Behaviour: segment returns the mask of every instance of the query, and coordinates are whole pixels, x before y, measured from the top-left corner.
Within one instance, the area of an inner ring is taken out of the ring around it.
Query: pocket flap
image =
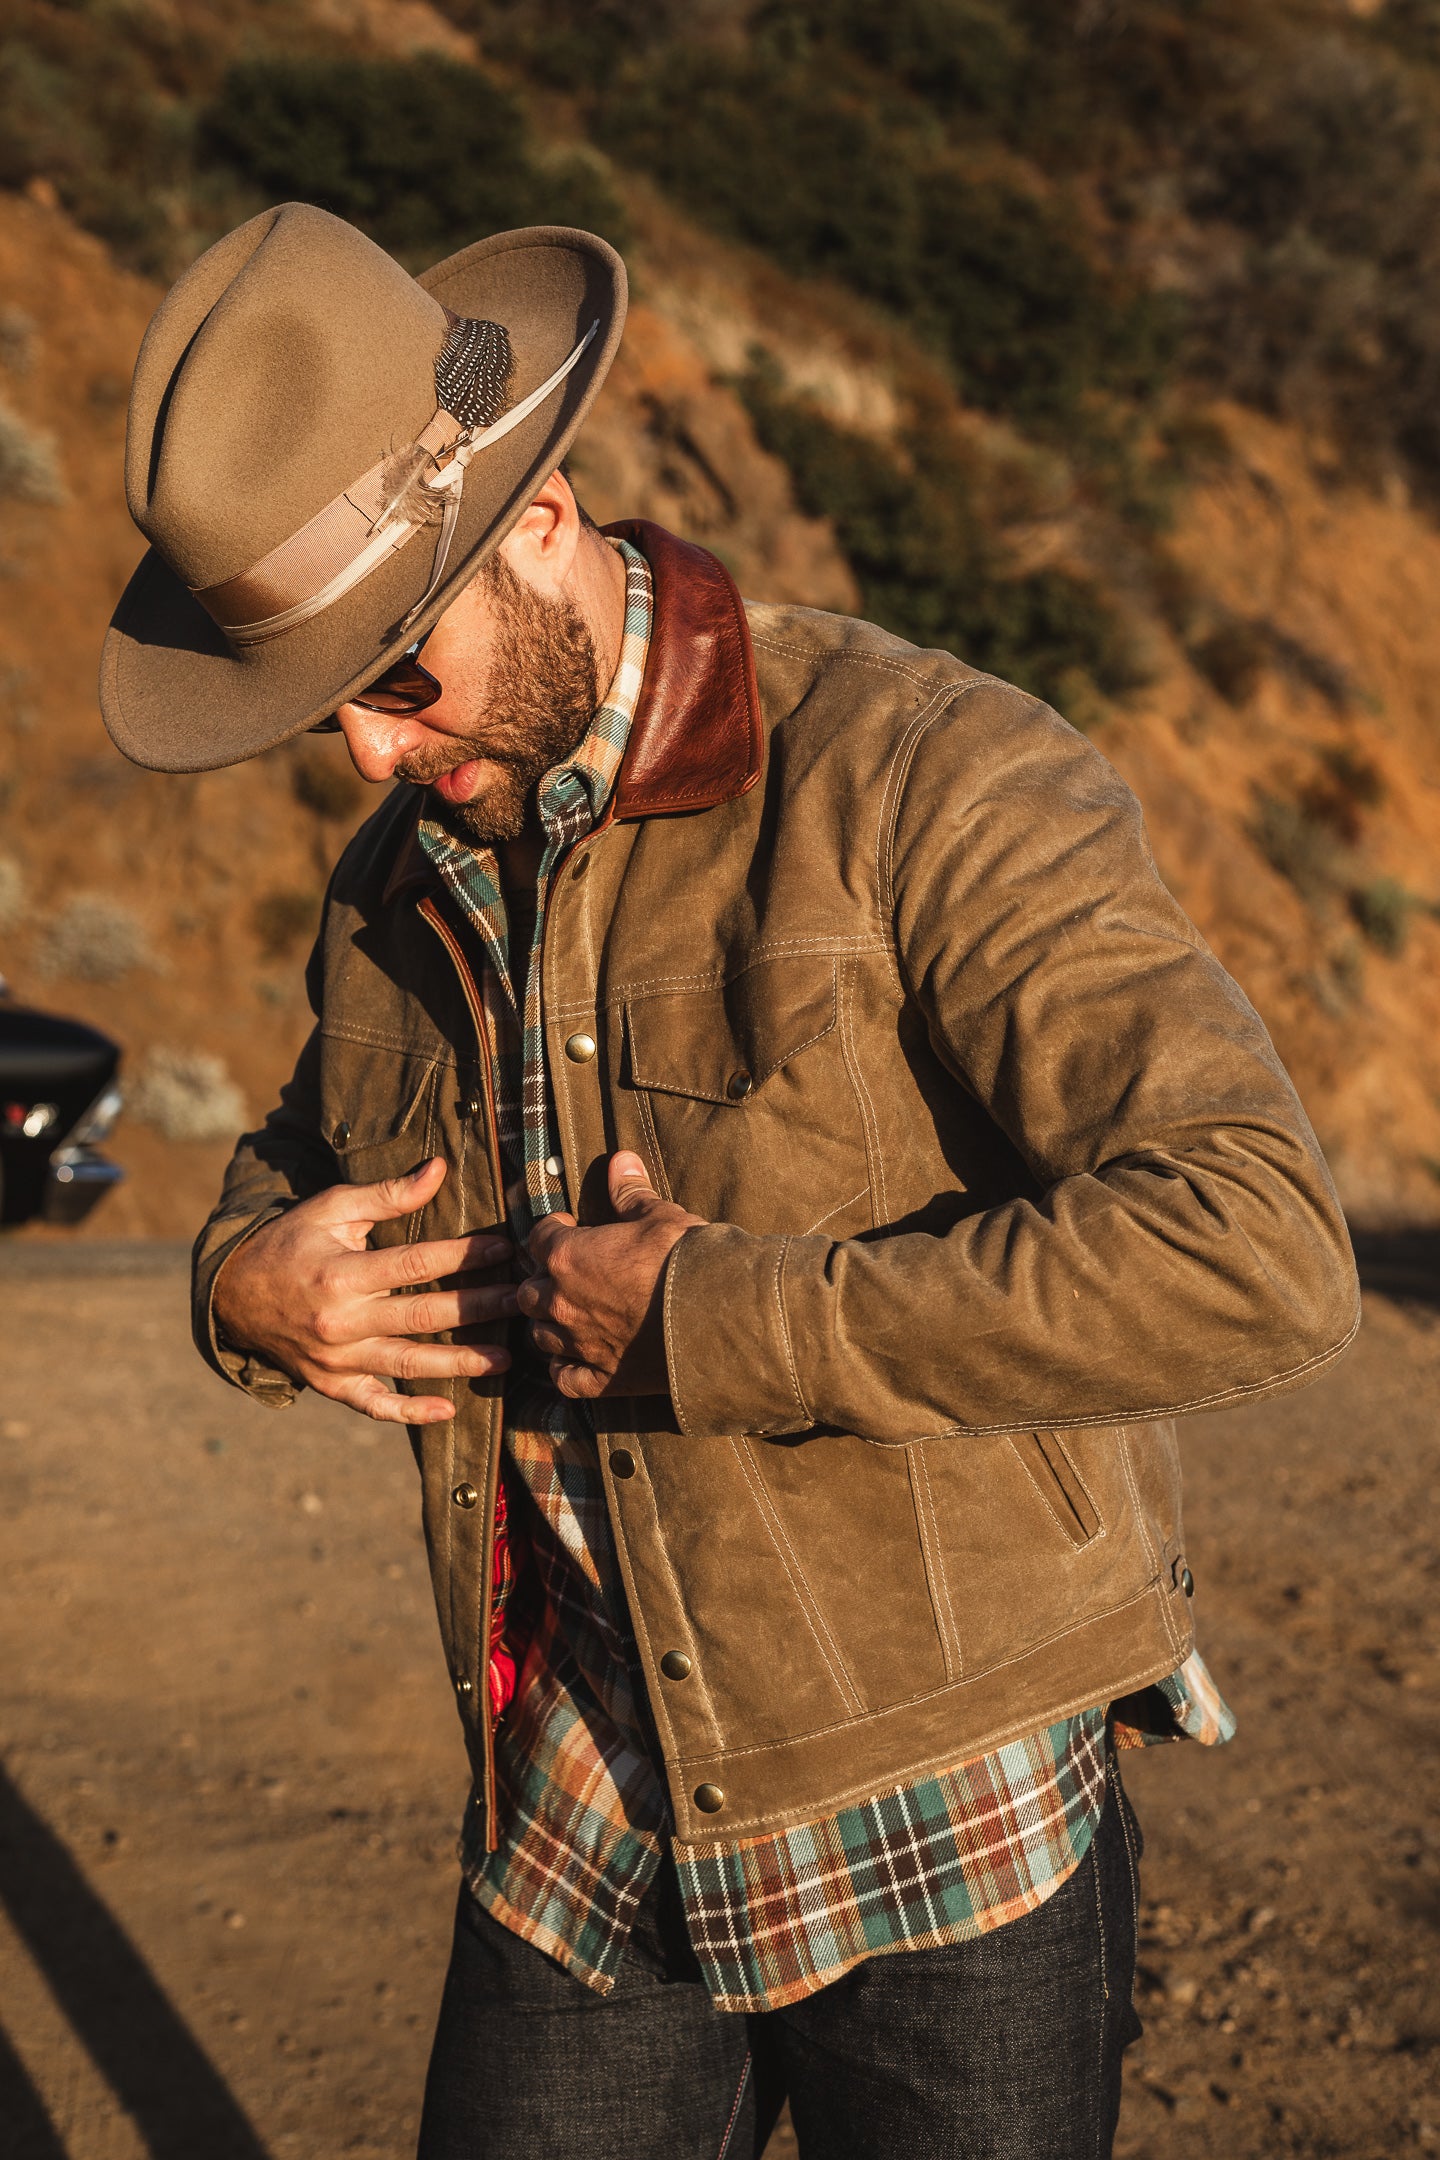
[[[760,962],[722,987],[652,995],[627,1003],[629,1078],[635,1087],[741,1107],[788,1061],[833,1031],[837,1023],[836,963],[807,957]]]
[[[427,1098],[438,1068],[435,1058],[375,1050],[327,1039],[324,1045],[326,1060],[322,1078],[321,1132],[338,1155],[353,1157],[366,1150],[402,1139],[413,1125],[416,1145],[424,1144],[425,1120],[416,1115]]]

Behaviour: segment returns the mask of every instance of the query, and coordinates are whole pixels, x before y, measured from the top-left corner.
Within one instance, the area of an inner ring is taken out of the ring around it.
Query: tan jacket
[[[1346,1347],[1358,1318],[1347,1232],[1312,1132],[1256,1015],[1157,878],[1135,800],[1103,757],[1045,706],[1003,683],[847,618],[741,601],[717,561],[648,525],[633,526],[655,572],[656,624],[640,706],[608,820],[578,847],[553,886],[544,931],[544,1013],[568,1188],[583,1220],[604,1207],[604,1159],[620,1146],[642,1154],[659,1189],[708,1220],[675,1247],[663,1288],[672,1398],[600,1404],[600,1461],[680,1838],[756,1835],[951,1764],[1173,1670],[1190,1650],[1174,1415],[1303,1382]],[[504,1221],[465,953],[413,837],[418,796],[402,786],[363,827],[337,866],[309,979],[319,1023],[276,1112],[240,1144],[196,1254],[197,1339],[216,1367],[266,1400],[289,1400],[290,1383],[215,1343],[208,1312],[216,1270],[239,1239],[290,1202],[341,1179],[366,1183],[441,1152],[453,1170],[430,1209],[378,1232],[385,1241],[447,1235]],[[500,1385],[458,1382],[454,1425],[412,1429],[441,1632],[482,1791],[490,1783],[486,1705],[490,1505],[498,1472]],[[686,1678],[665,1677],[668,1651],[690,1659]],[[716,1812],[696,1809],[703,1785],[725,1794]]]

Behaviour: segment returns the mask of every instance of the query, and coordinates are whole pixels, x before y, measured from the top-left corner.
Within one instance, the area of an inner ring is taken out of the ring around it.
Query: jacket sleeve
[[[900,748],[884,893],[905,992],[924,1012],[936,1053],[1021,1152],[1040,1193],[965,1218],[945,1235],[755,1237],[722,1223],[689,1231],[672,1252],[664,1287],[667,1352],[677,1421],[692,1435],[836,1428],[881,1441],[1154,1418],[1301,1383],[1346,1347],[1358,1323],[1358,1289],[1343,1216],[1315,1138],[1257,1015],[1158,879],[1134,797],[1105,760],[1044,706],[985,678],[963,689]]]
[[[278,1103],[259,1130],[241,1136],[226,1172],[220,1199],[197,1239],[192,1258],[192,1325],[197,1348],[215,1371],[262,1402],[282,1407],[292,1402],[301,1385],[279,1369],[229,1346],[217,1329],[213,1311],[215,1284],[227,1259],[251,1234],[295,1203],[340,1181],[336,1159],[319,1132],[319,1029],[312,1031]]]

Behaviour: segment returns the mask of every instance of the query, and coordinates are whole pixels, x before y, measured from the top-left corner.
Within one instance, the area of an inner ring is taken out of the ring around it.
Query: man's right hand
[[[257,1356],[318,1392],[374,1419],[417,1425],[450,1420],[455,1406],[443,1396],[401,1395],[383,1384],[383,1376],[422,1379],[486,1376],[507,1370],[511,1356],[500,1347],[433,1344],[414,1339],[508,1317],[517,1311],[514,1285],[426,1290],[414,1295],[394,1295],[471,1270],[494,1267],[513,1255],[509,1241],[490,1232],[371,1251],[366,1241],[374,1223],[410,1214],[432,1199],[445,1178],[445,1162],[436,1157],[409,1175],[366,1186],[336,1186],[294,1206],[256,1231],[226,1260],[216,1280],[212,1311],[227,1342]]]

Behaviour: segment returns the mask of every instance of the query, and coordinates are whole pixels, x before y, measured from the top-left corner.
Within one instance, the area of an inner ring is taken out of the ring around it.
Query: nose
[[[353,704],[340,706],[336,715],[354,766],[366,781],[377,782],[391,778],[399,762],[419,746],[426,731],[413,718],[378,713]]]

